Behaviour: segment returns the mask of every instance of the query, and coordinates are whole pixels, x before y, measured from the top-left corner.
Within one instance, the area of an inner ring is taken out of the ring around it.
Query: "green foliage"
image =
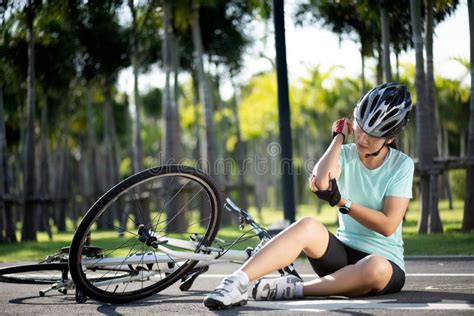
[[[456,199],[464,200],[465,195],[466,177],[466,170],[460,169],[456,169],[458,170],[450,170],[449,173],[449,179],[453,196]]]
[[[278,129],[278,115],[276,77],[275,73],[270,73],[257,76],[251,79],[249,84],[244,89],[242,101],[239,105],[239,116],[241,119],[241,126],[242,136],[244,140],[253,139],[261,137],[268,138],[270,134],[276,133]]]
[[[460,232],[463,209],[463,202],[455,199],[454,210],[448,210],[447,201],[440,201],[439,207],[446,232],[442,234],[420,235],[416,233],[416,227],[419,205],[418,201],[411,201],[403,228],[405,255],[474,255],[474,232],[464,233]],[[64,233],[55,233],[53,241],[49,240],[46,233],[38,233],[38,242],[30,242],[18,244],[0,244],[0,262],[34,261],[43,259],[47,255],[52,254],[62,247],[69,245],[74,229],[72,223],[68,221],[68,231]],[[297,219],[306,216],[312,216],[325,225],[333,234],[336,229],[337,211],[327,205],[323,205],[321,213],[316,213],[316,205],[298,205],[297,212]],[[259,223],[267,227],[273,223],[282,219],[283,215],[281,209],[269,208],[264,208],[260,214],[253,206],[248,211]],[[234,226],[227,226],[220,229],[217,237],[229,241],[233,241],[243,233]],[[253,240],[238,244],[235,248],[243,250],[248,246],[255,246],[256,242],[254,238]]]
[[[114,1],[87,1],[89,2],[79,4],[75,9],[75,14],[72,16],[76,35],[80,43],[82,50],[80,66],[82,71],[82,75],[88,82],[98,77],[104,80],[113,80],[117,75],[119,70],[129,65],[129,42],[128,33],[119,25],[118,16],[114,13],[120,5]]]
[[[333,121],[340,117],[350,116],[354,106],[359,98],[360,87],[356,79],[344,77],[340,79],[334,75],[334,71],[337,67],[330,68],[327,72],[322,72],[319,66],[310,71],[308,76],[299,80],[294,86],[290,87],[291,123],[294,129],[300,127],[310,130],[314,136],[320,134],[325,138],[331,136],[328,132]],[[247,86],[243,87],[242,99],[239,105],[239,115],[241,119],[241,125],[242,135],[245,140],[262,137],[266,138],[278,132],[278,112],[276,78],[275,73],[256,75]]]
[[[234,73],[238,72],[242,66],[242,59],[244,51],[251,42],[251,38],[247,35],[246,28],[254,15],[265,11],[263,3],[250,2],[234,0],[230,1],[219,0],[217,1],[201,1],[199,10],[201,34],[204,48],[210,62],[217,64],[223,65],[229,72]],[[172,4],[175,6],[174,28],[178,35],[179,42],[182,49],[180,52],[181,56],[180,64],[184,69],[195,71],[194,67],[193,54],[194,49],[190,27],[191,12],[188,4],[183,4],[183,1],[178,1]]]
[[[141,97],[142,104],[145,116],[150,117],[148,116],[155,118],[153,119],[157,119],[161,116],[162,110],[162,91],[158,88],[154,88],[144,93]]]
[[[136,21],[134,26],[133,22],[133,18],[129,29],[126,30],[131,41],[130,45],[132,50],[136,45],[136,56],[139,69],[144,72],[147,72],[152,64],[161,61],[161,43],[160,32],[156,31],[163,28],[163,22],[160,15],[160,10],[157,1],[145,2],[138,1],[137,5],[133,7]],[[128,2],[129,6],[135,2]]]

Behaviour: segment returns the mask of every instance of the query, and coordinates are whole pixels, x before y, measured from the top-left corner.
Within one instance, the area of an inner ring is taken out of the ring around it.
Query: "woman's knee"
[[[392,266],[388,260],[381,256],[371,255],[364,258],[362,263],[363,265],[363,273],[362,273],[364,280],[375,289],[379,290],[383,289],[390,279],[392,274]]]
[[[319,233],[320,231],[324,229],[325,231],[325,227],[319,222],[314,218],[309,216],[305,216],[297,221],[296,225],[300,231],[301,230],[303,234],[309,234],[306,236],[311,236],[311,235]]]
[[[296,224],[301,237],[300,239],[303,243],[302,247],[305,254],[313,258],[318,258],[322,256],[326,250],[329,239],[329,234],[326,228],[319,222],[315,218],[309,217],[304,217],[297,221]]]

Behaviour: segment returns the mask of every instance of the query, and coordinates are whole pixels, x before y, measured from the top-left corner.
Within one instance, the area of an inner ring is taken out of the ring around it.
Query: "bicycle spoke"
[[[184,187],[190,182],[190,179],[187,179],[186,183],[184,183],[178,191],[173,196],[170,200],[166,201],[164,202],[166,202],[162,207],[161,209],[166,212],[166,206],[176,197],[179,192],[181,192]],[[158,229],[157,228],[157,225],[155,225],[153,229],[154,230]],[[168,220],[167,218],[167,223],[169,223],[173,220]],[[177,213],[173,219],[178,215]],[[170,186],[171,188],[173,187],[171,186]],[[173,180],[174,182],[174,177]],[[161,214],[160,217],[161,219]]]
[[[138,200],[135,198],[135,204],[137,204],[138,213],[140,214],[141,222],[142,223],[144,222],[144,218],[142,209],[140,204],[141,204],[140,196],[137,197],[139,198]],[[133,195],[135,196],[133,197],[135,197],[137,196],[137,192],[135,191]],[[141,191],[139,191],[139,194],[141,194]],[[135,224],[137,223],[135,222],[134,222]]]
[[[169,193],[170,195],[171,190],[167,191],[166,192],[165,202],[167,200]],[[172,187],[172,185],[175,179],[175,178],[174,176],[171,180],[171,184],[170,182],[169,187]],[[156,216],[159,216],[157,215],[153,218],[152,223],[153,223],[156,218]],[[161,214],[163,213],[159,213],[160,215],[158,221],[161,217]],[[161,207],[162,210],[165,208]]]
[[[202,187],[193,197],[193,198],[186,203],[180,210],[180,211],[176,213],[174,217],[170,220],[167,219],[167,224],[171,223],[180,213],[181,215],[181,213],[188,204],[189,206],[189,203],[202,191]],[[155,228],[156,230],[156,227]]]
[[[209,217],[202,219],[198,221],[188,225],[186,229],[180,231],[180,230],[172,232],[175,233],[183,233],[187,232],[188,228],[194,225],[196,225],[206,220],[210,219],[210,217]],[[163,231],[159,231],[156,233],[160,233],[164,231],[162,230]],[[165,236],[167,235],[162,235]]]

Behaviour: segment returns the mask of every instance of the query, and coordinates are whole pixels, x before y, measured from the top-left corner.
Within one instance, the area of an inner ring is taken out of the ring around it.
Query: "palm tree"
[[[199,10],[200,6],[198,0],[193,0],[192,5],[191,25],[197,71],[199,86],[199,96],[203,107],[204,125],[204,129],[205,137],[201,138],[202,144],[202,151],[201,156],[204,163],[203,167],[206,169],[211,176],[215,176],[213,168],[213,165],[215,161],[215,148],[213,119],[212,116],[214,105],[213,107],[211,88],[208,78],[204,70],[204,51],[201,33]]]
[[[170,0],[166,0],[163,5],[164,17],[164,37],[162,49],[163,53],[162,59],[165,71],[165,84],[163,96],[163,148],[165,164],[176,163],[181,157],[180,151],[181,145],[176,96],[176,88],[171,88],[171,77],[172,71],[177,71],[176,58],[172,58],[173,50],[176,46],[176,41],[172,26],[173,12],[172,3]],[[187,219],[182,212],[181,215],[171,213],[166,217],[175,219],[166,225],[166,232],[175,232],[182,231],[187,225]],[[171,212],[183,208],[183,201],[178,197],[169,202],[166,212]],[[174,86],[176,87],[177,83],[175,79]],[[171,180],[168,184],[171,185]]]
[[[8,168],[6,168],[6,150],[7,148],[6,143],[6,139],[4,114],[3,91],[3,83],[0,83],[0,197],[1,195],[0,204],[0,242],[8,240],[6,232],[7,231],[6,214],[6,206],[4,202],[5,194],[7,190],[7,173]]]
[[[381,29],[381,33],[383,48],[383,64],[384,78],[385,82],[392,82],[392,75],[390,59],[390,28],[389,21],[386,10],[385,5],[386,0],[380,0],[379,4],[380,16]]]
[[[132,158],[133,173],[136,173],[143,169],[143,163],[142,144],[140,132],[141,130],[141,99],[139,94],[138,81],[139,64],[138,47],[138,30],[137,11],[135,7],[134,0],[128,0],[128,5],[132,15],[132,30],[130,34],[131,50],[130,54],[133,69],[134,83],[134,100],[135,108],[133,128],[133,160]]]
[[[27,104],[28,110],[27,131],[27,135],[25,152],[24,175],[24,192],[25,200],[23,212],[22,241],[36,241],[36,207],[33,201],[35,194],[35,121],[35,55],[34,22],[37,8],[40,1],[29,0],[25,8],[28,33],[28,64],[27,87]]]
[[[428,111],[429,119],[429,125],[433,127],[438,133],[432,133],[428,139],[424,139],[431,153],[432,157],[438,157],[438,153],[436,141],[438,135],[440,135],[440,130],[437,117],[438,117],[435,96],[434,69],[433,60],[433,0],[426,0],[426,34],[425,38],[426,42],[426,110]],[[430,212],[428,218],[428,231],[439,232],[443,232],[442,223],[439,215],[438,202],[438,187],[436,184],[431,186],[429,194],[430,194]],[[430,183],[433,182],[437,183],[438,179],[438,175],[431,174],[430,179]]]
[[[468,8],[469,23],[470,37],[470,72],[471,76],[470,97],[470,115],[469,126],[468,157],[471,161],[474,160],[474,15],[473,0],[467,0]],[[467,168],[466,181],[466,188],[464,208],[464,213],[462,227],[463,230],[470,230],[474,229],[474,165],[470,164]]]
[[[432,165],[433,159],[433,155],[430,144],[431,130],[429,109],[426,102],[426,82],[424,69],[423,42],[421,30],[421,2],[417,0],[410,0],[410,10],[412,22],[413,40],[415,46],[416,66],[416,72],[415,83],[417,99],[416,111],[417,131],[416,139],[418,148],[419,166],[421,173],[420,177],[421,197],[421,207],[420,218],[418,222],[418,232],[423,233],[429,233],[437,231],[430,224],[434,223],[432,217],[440,214],[434,210],[438,207],[434,204],[435,200],[430,198],[431,194],[436,188],[436,176],[430,176],[429,172]]]
[[[10,190],[10,174],[7,162],[7,146],[4,111],[4,99],[3,95],[4,87],[6,83],[5,78],[14,76],[10,72],[8,66],[8,59],[3,56],[0,59],[0,194],[1,198],[0,205],[0,241],[12,242],[16,242],[15,226],[10,205],[4,202],[6,193],[7,195]],[[7,2],[3,2],[1,8],[1,17],[0,15],[2,38],[7,33],[5,19],[5,14],[9,5]],[[4,39],[2,41],[4,45],[6,41]],[[3,50],[6,47],[2,47]]]

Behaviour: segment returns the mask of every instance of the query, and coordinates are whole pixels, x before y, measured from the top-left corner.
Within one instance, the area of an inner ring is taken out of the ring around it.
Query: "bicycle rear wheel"
[[[191,236],[194,240],[192,249],[187,248],[189,253],[203,252],[212,243],[219,228],[221,204],[218,192],[211,178],[195,168],[177,165],[172,165],[145,170],[126,179],[115,186],[106,193],[94,204],[81,221],[71,243],[69,257],[70,273],[77,287],[90,297],[100,301],[114,303],[123,303],[148,297],[168,287],[188,273],[198,261],[179,259],[152,247],[149,240],[145,240],[140,231],[144,229],[160,241],[171,237],[177,240],[187,241]],[[84,245],[91,243],[103,249],[99,258],[89,258],[83,254]]]
[[[0,282],[27,284],[53,284],[61,281],[65,273],[67,277],[68,266],[68,262],[62,263],[46,263],[23,265],[0,268]]]

